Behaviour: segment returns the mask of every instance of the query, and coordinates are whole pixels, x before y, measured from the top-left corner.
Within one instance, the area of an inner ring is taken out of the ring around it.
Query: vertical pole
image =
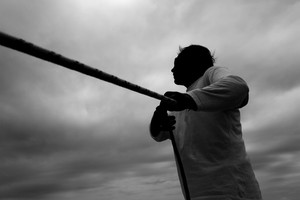
[[[182,181],[183,187],[185,194],[185,199],[187,200],[191,200],[190,196],[189,187],[188,189],[188,184],[185,173],[183,164],[175,141],[174,135],[172,131],[170,131],[170,137],[172,144],[173,149],[175,157],[180,173]]]

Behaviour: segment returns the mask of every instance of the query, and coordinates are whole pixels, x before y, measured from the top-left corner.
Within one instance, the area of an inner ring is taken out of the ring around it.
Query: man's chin
[[[174,78],[174,83],[177,85],[182,85],[182,84],[179,80],[175,79]]]

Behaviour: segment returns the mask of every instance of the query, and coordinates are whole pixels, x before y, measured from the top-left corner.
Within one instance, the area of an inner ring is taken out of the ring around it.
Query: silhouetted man
[[[196,45],[192,45],[185,48],[181,49],[174,62],[174,67],[172,70],[175,84],[185,86],[187,89],[186,93],[172,92],[167,92],[165,95],[179,102],[175,105],[169,105],[163,102],[156,108],[150,126],[151,136],[158,142],[168,139],[170,131],[174,130],[174,136],[184,167],[190,193],[191,199],[196,200],[261,200],[261,193],[251,165],[247,155],[242,137],[242,132],[239,109],[248,104],[248,94],[249,90],[245,81],[241,78],[235,75],[231,75],[227,68],[214,66],[214,58],[208,49],[202,46]],[[167,111],[173,111],[172,116],[168,116]]]

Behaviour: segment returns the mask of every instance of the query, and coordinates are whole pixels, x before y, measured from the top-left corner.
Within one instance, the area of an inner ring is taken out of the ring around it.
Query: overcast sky
[[[170,90],[185,92],[185,88],[174,85],[170,71],[178,51],[178,47],[193,44],[200,44],[208,47],[217,57],[216,65],[228,67],[232,72],[244,78],[250,86],[250,103],[241,110],[245,143],[265,200],[299,200],[300,170],[300,41],[300,2],[291,0],[209,0],[50,0],[0,0],[0,30],[122,78],[160,93]],[[149,200],[183,200],[180,188],[170,141],[157,143],[149,137],[148,126],[153,112],[159,101],[29,56],[0,46],[0,199],[11,200],[23,199],[54,200]]]

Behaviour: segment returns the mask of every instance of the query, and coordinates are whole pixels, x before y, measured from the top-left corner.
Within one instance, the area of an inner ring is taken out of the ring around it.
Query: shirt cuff
[[[193,90],[191,91],[186,92],[186,94],[190,95],[195,102],[197,106],[197,110],[199,110],[199,108],[200,108],[202,104],[201,101],[195,93],[196,91]]]

